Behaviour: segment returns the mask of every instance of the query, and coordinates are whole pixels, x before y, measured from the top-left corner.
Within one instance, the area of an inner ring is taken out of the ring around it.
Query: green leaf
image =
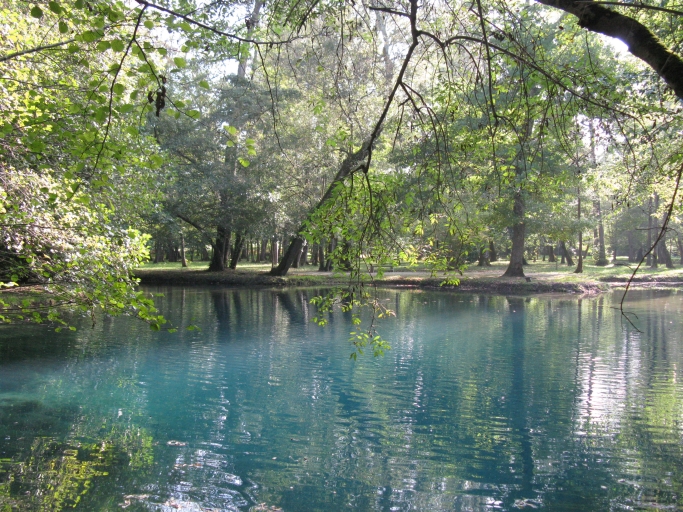
[[[63,34],[67,33],[69,30],[68,25],[63,21],[59,21],[59,32]]]
[[[38,6],[34,6],[31,10],[30,13],[32,17],[37,18],[41,18],[43,15],[43,11]]]
[[[84,32],[81,34],[81,39],[85,42],[92,42],[97,40],[103,37],[104,35],[103,31],[98,30],[94,31],[93,30],[89,30]]]
[[[187,63],[185,59],[181,57],[175,57],[173,60],[174,64],[179,68],[185,68],[187,65]]]
[[[56,2],[51,0],[48,4],[49,9],[56,14],[61,14],[62,10],[61,6]]]
[[[113,87],[113,92],[116,94],[121,94],[125,91],[125,87],[124,85],[120,83],[116,83]]]
[[[208,90],[211,88],[206,80],[201,80],[198,85],[203,88]]]
[[[120,52],[124,50],[125,46],[124,42],[121,40],[116,39],[118,40],[115,40],[111,41],[111,49],[116,52]]]
[[[149,29],[151,29],[154,27],[154,23],[153,21],[148,19],[144,21],[144,26]]]
[[[201,117],[201,113],[197,110],[188,110],[186,113],[188,116],[194,119],[198,119]]]
[[[102,52],[106,51],[110,49],[111,45],[109,41],[100,41],[97,45],[97,50],[101,52]]]
[[[238,160],[241,165],[246,168],[249,167],[250,163],[248,160],[240,157]]]
[[[34,152],[38,153],[42,153],[43,152],[45,148],[45,144],[41,141],[40,140],[36,140],[29,144],[29,149]]]

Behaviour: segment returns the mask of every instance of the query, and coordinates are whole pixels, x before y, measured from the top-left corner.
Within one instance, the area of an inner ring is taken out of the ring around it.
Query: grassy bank
[[[598,293],[616,286],[624,286],[631,276],[634,267],[624,260],[620,260],[616,263],[601,268],[591,264],[584,264],[584,274],[574,274],[575,267],[538,261],[530,263],[525,269],[526,278],[501,278],[508,262],[495,262],[489,267],[471,267],[460,278],[460,286],[445,288],[466,291],[482,291],[496,293]],[[183,269],[179,263],[146,264],[135,272],[143,284],[249,286],[273,287],[296,286],[331,286],[347,284],[346,276],[327,272],[318,272],[316,267],[310,266],[291,270],[286,277],[269,276],[270,264],[245,263],[239,265],[237,270],[228,270],[221,272],[208,272],[206,262],[195,262]],[[386,270],[381,278],[375,273],[367,275],[377,286],[400,287],[440,288],[444,280],[444,275],[434,276],[423,267],[399,266]],[[675,286],[683,283],[683,266],[671,270],[661,266],[655,270],[642,266],[632,284],[636,286]]]

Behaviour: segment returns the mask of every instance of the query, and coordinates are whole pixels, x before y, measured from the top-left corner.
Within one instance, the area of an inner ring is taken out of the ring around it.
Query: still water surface
[[[683,510],[683,293],[674,291],[633,291],[627,307],[638,315],[636,331],[612,308],[620,297],[510,297],[385,290],[382,297],[398,314],[380,328],[393,347],[384,357],[349,360],[350,317],[338,312],[325,329],[309,322],[315,312],[308,303],[315,290],[275,291],[165,288],[160,303],[163,313],[179,325],[196,324],[202,330],[154,333],[133,318],[106,319],[91,329],[85,321],[77,332],[57,334],[42,327],[0,327],[0,510],[59,510],[76,505],[77,510],[181,511],[490,510]]]

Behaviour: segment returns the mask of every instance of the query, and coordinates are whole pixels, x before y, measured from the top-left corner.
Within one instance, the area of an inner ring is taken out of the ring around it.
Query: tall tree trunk
[[[605,266],[609,263],[606,256],[605,240],[604,225],[602,217],[600,200],[599,198],[593,201],[593,211],[597,221],[597,226],[594,232],[594,249],[595,265],[600,266]]]
[[[652,197],[648,198],[648,218],[647,239],[647,243],[648,251],[652,246]],[[652,265],[652,251],[647,253],[646,263],[647,267]]]
[[[566,246],[566,242],[565,241],[561,241],[560,243],[561,249],[566,261],[567,266],[573,266],[574,264],[573,259],[571,255]]]
[[[491,266],[490,260],[489,259],[489,255],[487,247],[483,244],[479,249],[479,254],[477,266]]]
[[[184,236],[181,232],[181,266],[184,268],[188,266],[185,254],[185,245]]]
[[[227,251],[229,246],[231,233],[222,226],[217,226],[215,241],[212,241],[213,252],[208,271],[213,272],[221,271],[225,270],[227,255]]]
[[[678,249],[679,255],[680,261],[679,259],[679,264],[683,265],[683,242],[682,242],[680,237],[678,237],[676,241],[676,242]]]
[[[244,234],[237,233],[235,240],[234,246],[231,257],[229,268],[235,270],[241,255],[242,255],[243,246],[246,238]]]
[[[666,245],[666,232],[664,232],[659,242],[659,257],[660,261],[664,262],[665,266],[670,269],[674,268],[672,260],[671,255]],[[667,226],[668,213],[665,213],[662,220],[662,226]]]
[[[263,4],[263,0],[255,0],[250,18],[246,21],[247,31],[246,38],[247,40],[251,39],[254,31],[258,23],[260,10]],[[245,78],[246,75],[248,59],[250,54],[247,46],[247,51],[241,53],[238,65],[238,78]],[[249,43],[241,43],[245,45]]]
[[[548,245],[547,247],[548,257],[548,262],[551,263],[556,262],[557,260],[555,254],[554,249],[552,245]]]
[[[285,252],[284,256],[280,261],[278,266],[271,271],[271,275],[286,275],[287,271],[292,267],[294,263],[298,261],[298,258],[304,243],[304,238],[300,236],[295,236]],[[285,273],[280,273],[277,269],[282,269]]]
[[[581,227],[581,190],[580,185],[577,188],[577,196],[578,200],[577,211],[577,217],[579,226],[578,239],[578,263],[574,273],[583,273],[583,230]]]
[[[308,264],[308,253],[309,245],[307,241],[306,240],[303,247],[301,252],[300,257],[299,265],[303,267],[304,266]]]
[[[631,263],[636,262],[636,255],[637,249],[635,245],[634,234],[632,230],[627,231],[628,255],[628,261]]]
[[[652,220],[652,227],[649,231],[653,232],[652,233],[651,237],[655,239],[654,245],[651,252],[651,268],[658,268],[658,243],[656,239],[659,233],[658,219],[656,215],[659,207],[659,197],[656,192],[654,195],[654,212],[650,217]]]
[[[155,255],[154,262],[155,264],[160,263],[163,259],[163,255],[158,240],[155,240]]]
[[[514,197],[513,213],[515,222],[512,227],[512,246],[509,265],[502,277],[524,277],[523,265],[524,260],[525,225],[524,221],[525,207],[523,194],[521,190],[517,190]]]
[[[325,245],[324,241],[321,241],[318,245],[318,254],[319,266],[318,270],[320,271],[324,271],[325,269],[325,258],[324,245]]]
[[[318,248],[319,244],[316,243],[312,245],[311,252],[311,265],[315,266],[318,265]]]
[[[329,243],[327,253],[327,257],[326,257],[324,270],[329,272],[333,270],[333,266],[332,255],[335,249],[337,244],[336,237],[332,237]]]
[[[489,260],[490,262],[494,262],[498,261],[497,254],[493,240],[489,240]]]
[[[266,239],[262,239],[261,242],[261,252],[259,256],[259,261],[261,262],[265,262],[267,257],[267,252],[268,240]]]

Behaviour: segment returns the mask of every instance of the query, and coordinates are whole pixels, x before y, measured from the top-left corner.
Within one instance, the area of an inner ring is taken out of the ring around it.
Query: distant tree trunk
[[[628,255],[628,261],[631,263],[636,262],[636,257],[637,249],[635,245],[634,234],[632,230],[627,231]]]
[[[638,250],[636,256],[636,261],[639,262],[643,260],[644,253],[642,245]]]
[[[664,262],[665,266],[670,269],[674,268],[674,267],[670,251],[669,250],[666,245],[665,235],[663,235],[659,243],[659,260]]]
[[[245,241],[245,236],[239,233],[237,233],[235,240],[234,246],[231,257],[229,268],[235,270],[241,255],[242,255],[243,246]]]
[[[278,240],[275,236],[271,241],[271,265],[275,268],[278,264],[279,242]]]
[[[325,271],[332,271],[333,269],[332,254],[336,247],[336,238],[333,236],[328,245],[327,255],[325,263]]]
[[[496,262],[498,259],[496,250],[494,245],[494,241],[490,239],[489,244],[489,261],[492,262]]]
[[[185,245],[184,236],[181,232],[181,266],[184,268],[188,266],[185,254]]]
[[[300,256],[299,266],[302,267],[308,264],[308,259],[309,245],[307,241],[305,241]]]
[[[305,240],[301,237],[297,237],[288,247],[280,263],[281,267],[287,259],[286,265],[288,268],[291,267],[298,268],[301,252],[304,246]]]
[[[177,257],[177,251],[176,247],[172,244],[168,244],[167,249],[167,260],[172,263],[177,262],[178,258]]]
[[[594,214],[597,220],[597,226],[594,230],[594,250],[595,264],[598,266],[605,266],[609,263],[606,256],[605,242],[604,225],[602,217],[600,200],[599,198],[593,202],[593,208]]]
[[[547,247],[548,257],[548,262],[552,263],[557,261],[556,258],[554,251],[554,249],[552,245],[548,245]]]
[[[680,238],[677,238],[676,243],[678,248],[679,256],[680,259],[679,264],[683,265],[683,243]]]
[[[259,262],[264,262],[266,261],[268,240],[266,239],[261,239],[261,251],[259,257]]]
[[[649,216],[652,220],[652,226],[650,230],[652,233],[651,237],[656,239],[659,234],[658,217],[657,219],[656,213],[659,207],[659,197],[656,192],[654,195],[654,214]],[[649,247],[653,247],[651,251],[651,268],[658,268],[658,254],[659,250],[658,246],[658,242],[654,241],[654,248],[652,245]]]
[[[512,228],[512,247],[509,264],[506,271],[503,276],[506,277],[524,277],[524,273],[523,269],[524,259],[525,225],[524,221],[525,207],[524,199],[521,189],[515,193],[513,211],[515,222]]]
[[[560,249],[566,262],[567,266],[573,266],[574,264],[573,259],[571,255],[566,246],[566,242],[564,241],[560,241]]]
[[[488,250],[487,250],[486,246],[481,246],[479,250],[479,254],[477,266],[491,266]]]
[[[652,197],[650,197],[648,201],[648,220],[647,239],[647,243],[648,251],[652,246]],[[647,253],[646,266],[652,266],[652,251]],[[642,256],[640,259],[642,260]]]
[[[324,271],[325,269],[325,259],[324,246],[324,242],[322,242],[318,244],[318,259],[319,265],[318,270],[320,271]]]
[[[578,260],[577,267],[574,272],[575,273],[583,273],[583,250],[582,248],[583,244],[582,237],[582,233],[580,229],[578,236],[578,242],[579,246],[578,253]]]
[[[565,260],[565,255],[566,251],[564,247],[563,242],[558,242],[556,250],[556,253],[560,255],[561,259],[560,264],[565,264],[566,258]]]
[[[577,196],[578,200],[577,211],[577,218],[579,226],[578,241],[578,263],[574,273],[583,273],[583,243],[581,223],[581,194],[580,183],[577,189]]]
[[[674,268],[672,260],[671,255],[666,245],[666,230],[660,239],[659,244],[659,259],[664,262],[665,266],[670,269]],[[667,226],[668,213],[664,213],[662,220],[662,227]],[[657,197],[657,203],[659,198]]]
[[[317,243],[312,245],[311,250],[311,265],[315,266],[318,265],[318,245]]]
[[[229,246],[231,234],[229,230],[227,230],[221,226],[217,226],[216,239],[212,243],[213,252],[208,271],[213,272],[221,271],[225,270],[227,255],[227,250]]]
[[[155,253],[154,264],[159,263],[163,261],[163,255],[158,240],[155,240]]]

